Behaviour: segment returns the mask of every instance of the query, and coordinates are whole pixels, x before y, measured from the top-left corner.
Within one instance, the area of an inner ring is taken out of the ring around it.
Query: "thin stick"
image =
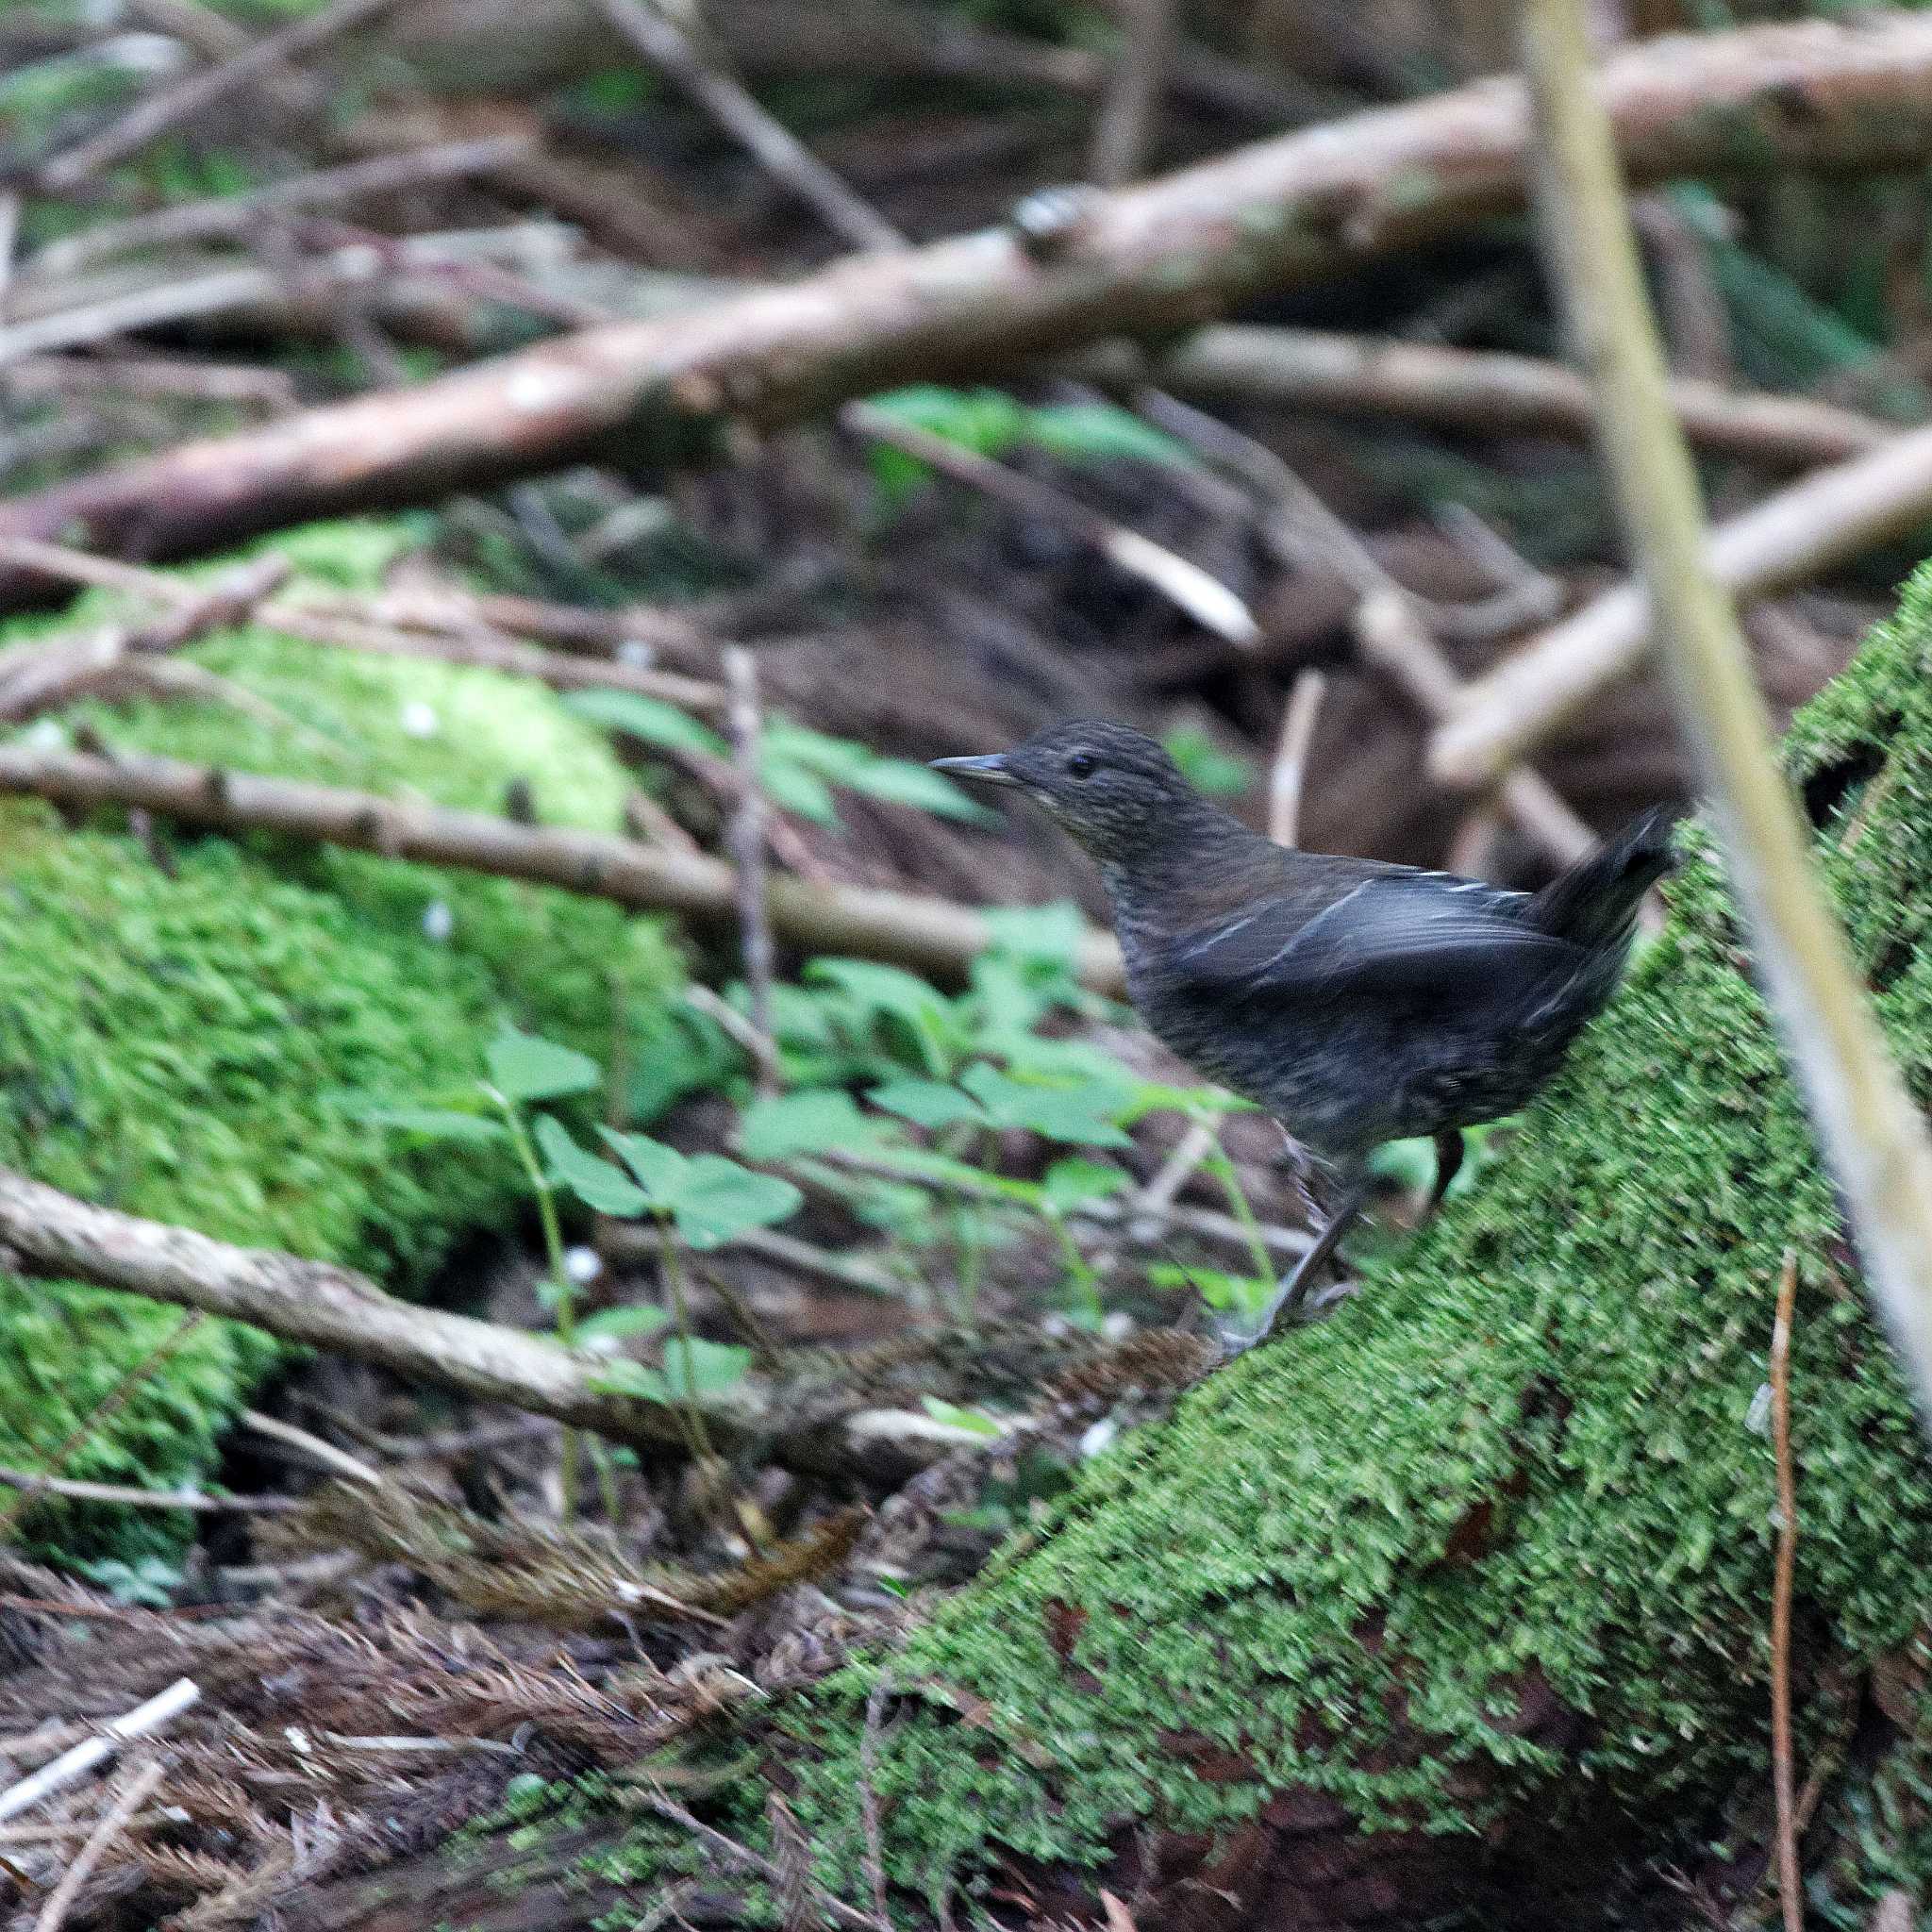
[[[1584,437],[1591,433],[1591,392],[1582,375],[1553,360],[1387,338],[1249,325],[1222,325],[1199,330],[1161,353],[1152,369],[1161,386],[1192,399],[1402,418],[1499,434],[1521,431]],[[1714,452],[1781,469],[1835,462],[1874,448],[1898,432],[1895,425],[1810,397],[1740,391],[1712,381],[1678,376],[1670,382],[1670,401],[1690,440]]]
[[[1211,574],[1148,538],[1121,526],[1059,491],[867,403],[848,403],[839,410],[840,425],[860,437],[891,446],[959,483],[1063,528],[1108,558],[1117,567],[1148,583],[1197,622],[1238,646],[1250,646],[1258,641],[1260,629],[1246,603]]]
[[[1089,174],[1102,187],[1116,187],[1141,175],[1154,142],[1161,95],[1175,40],[1175,0],[1127,0],[1120,9],[1123,42],[1095,123]]]
[[[33,1932],[58,1932],[86,1883],[108,1852],[160,1782],[167,1769],[164,1759],[154,1757],[130,1774],[123,1788],[45,1901],[34,1922]]]
[[[27,1778],[0,1792],[0,1823],[15,1817],[82,1776],[132,1740],[154,1733],[194,1706],[200,1700],[201,1690],[193,1681],[184,1677],[75,1746]]]
[[[1794,1805],[1794,1763],[1791,1727],[1790,1624],[1798,1529],[1790,1434],[1789,1361],[1797,1279],[1797,1255],[1789,1249],[1783,1260],[1770,1354],[1770,1375],[1777,1492],[1778,1524],[1772,1612],[1772,1724],[1778,1872],[1785,1932],[1803,1932],[1803,1902]]]
[[[647,1786],[635,1789],[634,1800],[685,1831],[731,1864],[757,1874],[782,1891],[786,1876],[775,1863],[704,1823],[662,1791]],[[890,1919],[882,1922],[840,1901],[816,1881],[808,1879],[809,1890],[818,1906],[840,1924],[859,1932],[891,1932]]]
[[[0,1486],[18,1491],[53,1495],[71,1500],[148,1509],[177,1510],[214,1514],[240,1513],[284,1513],[303,1507],[299,1500],[279,1496],[218,1496],[196,1491],[157,1491],[75,1479],[53,1478],[38,1473],[0,1466]]]
[[[181,649],[212,630],[243,623],[290,574],[286,560],[272,554],[233,570],[210,585],[196,588],[191,599],[175,601],[166,615],[143,623],[104,625],[85,633],[49,639],[0,652],[0,723],[17,723],[84,695],[131,660]]]
[[[259,39],[236,55],[138,103],[128,113],[89,140],[54,157],[40,170],[40,186],[52,193],[71,191],[108,166],[142,149],[160,134],[197,114],[238,87],[375,17],[396,0],[334,0],[331,4]]]
[[[739,785],[737,801],[728,820],[727,843],[734,869],[742,960],[745,974],[756,1086],[767,1098],[779,1092],[780,1083],[772,1016],[774,950],[768,900],[766,857],[766,803],[760,771],[762,731],[755,655],[743,646],[731,645],[724,653],[724,667],[729,692],[728,725]]]
[[[111,757],[8,743],[0,745],[0,793],[31,794],[75,806],[123,805],[217,830],[258,829],[409,859],[527,879],[640,908],[674,911],[698,923],[729,929],[738,914],[734,868],[709,857],[651,847],[608,834],[520,824],[502,817],[389,799],[378,794],[219,770],[124,751]],[[774,935],[808,950],[875,958],[951,977],[961,977],[991,941],[983,916],[973,908],[910,894],[775,876],[768,884]],[[1123,985],[1118,947],[1108,935],[1090,931],[1082,941],[1074,967],[1083,982],[1103,991]]]
[[[1327,681],[1322,672],[1310,669],[1299,673],[1291,691],[1271,771],[1269,793],[1269,837],[1279,845],[1292,847],[1295,843],[1308,756]]]
[[[83,1417],[46,1460],[44,1468],[6,1510],[0,1512],[0,1541],[4,1541],[13,1527],[103,1424],[125,1406],[139,1388],[190,1338],[207,1318],[202,1310],[190,1310],[148,1351],[125,1370],[107,1396]],[[0,1232],[0,1255],[7,1255],[9,1243]]]
[[[376,1489],[387,1487],[385,1479],[377,1470],[332,1443],[285,1421],[253,1409],[243,1409],[240,1418],[249,1428],[295,1448],[335,1473]]]
[[[119,222],[103,224],[44,245],[27,264],[37,276],[68,275],[103,258],[142,248],[245,235],[261,215],[341,202],[490,173],[532,153],[539,143],[530,134],[504,134],[422,147],[308,173],[241,194],[176,205]]]
[[[1529,0],[1524,18],[1524,47],[1540,143],[1543,225],[1569,325],[1597,390],[1604,445],[1632,551],[1657,618],[1672,702],[1714,815],[1755,952],[1822,1145],[1835,1172],[1870,1284],[1921,1405],[1921,1421],[1932,1426],[1932,1140],[1887,1050],[1849,945],[1815,874],[1796,802],[1774,757],[1770,721],[1730,600],[1711,567],[1695,471],[1668,403],[1663,361],[1649,311],[1605,108],[1593,84],[1581,0]],[[1932,485],[1932,432],[1920,432],[1928,475]]]
[[[650,0],[599,0],[602,9],[614,27],[651,63],[688,93],[758,162],[765,172],[815,210],[837,232],[859,249],[892,249],[902,246],[905,239],[736,82],[707,60],[666,9]]]

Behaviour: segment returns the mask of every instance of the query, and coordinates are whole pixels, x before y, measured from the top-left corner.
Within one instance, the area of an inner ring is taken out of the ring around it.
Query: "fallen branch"
[[[35,795],[75,808],[119,804],[211,829],[268,831],[421,862],[448,865],[543,883],[634,908],[675,912],[700,924],[729,932],[737,917],[734,868],[704,855],[655,849],[609,834],[525,825],[495,816],[396,801],[371,793],[215,769],[130,753],[108,757],[13,744],[0,746],[0,793]],[[958,978],[991,941],[986,921],[976,910],[943,901],[868,888],[812,884],[790,875],[769,881],[768,901],[774,935],[808,951],[877,958],[946,977]],[[1105,991],[1123,985],[1117,943],[1108,935],[1090,930],[1082,940],[1074,969],[1084,983]]]
[[[1592,435],[1592,405],[1587,379],[1562,364],[1540,358],[1396,340],[1278,327],[1227,325],[1200,329],[1158,358],[1150,372],[1161,385],[1191,399],[1401,417],[1489,434],[1552,432],[1583,439]],[[1714,453],[1784,469],[1837,462],[1877,446],[1898,432],[1895,425],[1807,397],[1735,391],[1714,381],[1675,378],[1669,385],[1669,397],[1688,438]]]
[[[12,1818],[81,1777],[127,1742],[155,1732],[198,1703],[201,1693],[197,1685],[185,1676],[75,1745],[38,1772],[0,1793],[0,1823]]]
[[[709,453],[733,419],[781,425],[909,379],[992,373],[1107,336],[1163,333],[1210,321],[1251,296],[1309,283],[1521,202],[1528,120],[1522,89],[1492,81],[1264,142],[1133,189],[1095,196],[1078,223],[1048,247],[1009,228],[841,262],[789,288],[745,293],[666,319],[591,328],[411,389],[372,395],[62,484],[8,507],[0,528],[157,558],[217,546],[253,530],[351,509],[425,500],[591,457],[620,438],[627,467],[648,473]],[[1600,93],[1633,168],[1653,178],[1734,166],[1746,156],[1766,165],[1918,165],[1932,143],[1932,18],[1896,11],[1840,26],[1821,22],[1673,38],[1623,52],[1604,69]],[[0,596],[27,592],[29,580],[7,577]]]
[[[254,1325],[285,1341],[320,1347],[488,1402],[502,1403],[627,1441],[681,1442],[679,1419],[666,1407],[593,1387],[610,1367],[607,1359],[570,1351],[543,1338],[464,1316],[405,1305],[352,1271],[272,1251],[242,1248],[189,1230],[89,1205],[8,1169],[0,1168],[0,1251],[19,1273],[77,1278]],[[713,1424],[740,1434],[752,1414],[741,1405],[707,1415]]]
[[[1818,575],[1932,518],[1932,427],[1905,431],[1874,450],[1799,480],[1708,532],[1705,557],[1713,580],[1737,598],[1748,600]],[[1654,636],[1650,602],[1641,585],[1626,582],[1602,595],[1511,655],[1464,689],[1462,708],[1435,734],[1429,752],[1430,772],[1443,783],[1473,789],[1487,785],[1506,766],[1545,741],[1600,692],[1637,667]]]
[[[165,1759],[155,1757],[134,1770],[45,1900],[33,1924],[33,1932],[59,1932],[80,1893],[109,1849],[127,1827],[160,1783],[168,1768]]]

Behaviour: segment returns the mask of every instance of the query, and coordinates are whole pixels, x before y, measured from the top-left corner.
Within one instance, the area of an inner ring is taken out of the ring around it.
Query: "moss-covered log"
[[[1487,1878],[1546,1905],[1553,1875],[1588,1885],[1630,1827],[1697,1810],[1765,1764],[1774,1468],[1760,1401],[1778,1271],[1794,1256],[1800,1283],[1794,1353],[1801,1705],[1828,1667],[1862,1669],[1912,1638],[1932,1579],[1932,1474],[1902,1386],[1870,1311],[1715,867],[1700,857],[1674,890],[1674,920],[1475,1197],[1366,1280],[1345,1310],[1210,1377],[1166,1427],[1133,1438],[1094,1465],[1043,1542],[946,1607],[890,1668],[900,1691],[877,1760],[889,1872],[910,1897],[991,1885],[1091,1907],[1100,1885],[1141,1896],[1140,1926],[1369,1924],[1467,1901]],[[1932,1095],[1932,574],[1846,675],[1802,717],[1790,751],[1821,824],[1821,857],[1915,1091]],[[802,1725],[798,1771],[828,1872],[858,1869],[853,1704],[834,1697]]]
[[[504,1016],[601,1053],[608,1043],[618,967],[629,958],[637,992],[666,985],[672,971],[663,944],[615,908],[546,889],[267,841],[160,838],[152,851],[108,820],[75,831],[36,804],[0,808],[0,1160],[90,1199],[228,1239],[374,1269],[398,1286],[421,1277],[463,1232],[507,1222],[524,1194],[510,1160],[496,1149],[414,1146],[362,1124],[341,1102],[352,1091],[423,1104],[465,1089],[480,1070],[481,1047]],[[507,785],[525,780],[541,817],[608,832],[620,824],[625,775],[598,734],[578,724],[541,688],[471,669],[353,657],[249,627],[211,637],[190,655],[248,693],[256,707],[183,701],[93,708],[92,720],[109,742],[396,792],[407,788],[453,807],[501,808]],[[177,1319],[176,1311],[120,1294],[27,1282],[0,1271],[0,1462],[37,1468]],[[165,1488],[206,1471],[221,1425],[273,1357],[262,1337],[209,1323],[90,1438],[69,1474]],[[401,544],[394,526],[338,525],[277,541],[302,575],[366,585]],[[124,1545],[170,1533],[172,1518],[106,1523],[92,1512],[61,1531],[71,1553],[86,1529]],[[8,627],[6,643],[74,624],[86,610]]]
[[[769,1769],[810,1834],[824,1884],[864,1901],[861,1713],[880,1668],[891,1682],[873,1777],[894,1908],[911,1924],[973,1900],[996,1924],[1105,1924],[1101,1888],[1129,1901],[1140,1929],[1423,1924],[1456,1907],[1486,1926],[1574,1922],[1566,1891],[1600,1912],[1611,1874],[1634,1854],[1708,1857],[1738,1792],[1766,1820],[1774,1464],[1761,1397],[1779,1272],[1795,1257],[1794,1430],[1799,1516],[1795,1674],[1803,1766],[1875,1678],[1874,1710],[1911,1724],[1932,1560],[1932,1468],[1870,1309],[1715,867],[1700,855],[1673,890],[1674,921],[1478,1191],[1392,1259],[1370,1268],[1349,1305],[1212,1374],[1166,1424],[1132,1434],[1090,1465],[1068,1501],[889,1658],[854,1669],[785,1714]],[[1800,719],[1790,752],[1820,824],[1820,854],[1915,1091],[1932,1097],[1932,571],[1845,676]],[[1924,1762],[1915,1742],[1891,1776],[1862,1768],[1823,1806],[1839,1924],[1860,1925],[1875,1893],[1932,1854],[1924,1815],[1884,1795]],[[628,1844],[607,1838],[529,1881],[569,1924],[570,1859],[583,1881],[650,1888],[688,1862],[657,1822]],[[481,1897],[455,1872],[407,1876],[428,1918],[465,1924]],[[357,1925],[365,1913],[351,1896],[318,1901],[314,1924]],[[741,1790],[724,1824],[756,1840],[761,1798]]]

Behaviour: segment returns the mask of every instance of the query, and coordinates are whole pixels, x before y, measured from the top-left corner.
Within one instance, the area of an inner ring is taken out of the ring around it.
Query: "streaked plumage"
[[[1355,1196],[1370,1152],[1391,1138],[1447,1135],[1519,1109],[1554,1074],[1579,1031],[1605,1006],[1621,974],[1642,892],[1670,866],[1667,818],[1650,812],[1537,894],[1512,891],[1454,874],[1279,847],[1197,795],[1158,743],[1123,726],[1085,721],[1056,727],[995,758],[939,761],[958,774],[1017,787],[1038,801],[1098,861],[1124,953],[1131,998],[1153,1033],[1204,1073],[1264,1108]]]

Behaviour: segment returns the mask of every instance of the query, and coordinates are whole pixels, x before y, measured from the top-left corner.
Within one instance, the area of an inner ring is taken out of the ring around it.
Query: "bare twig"
[[[556,242],[556,230],[525,225],[520,229],[411,236],[380,249],[362,243],[344,245],[305,261],[292,279],[264,265],[220,266],[199,275],[172,274],[149,285],[116,289],[97,298],[42,308],[0,329],[0,368],[32,356],[71,349],[140,331],[272,305],[330,304],[348,291],[367,288],[391,295],[398,270],[450,278],[485,272],[492,256],[526,254],[533,233]]]
[[[284,370],[242,364],[150,356],[48,356],[19,361],[8,370],[8,383],[18,395],[94,395],[105,390],[145,399],[178,399],[254,406],[280,411],[295,408],[299,396],[293,378]]]
[[[165,1760],[158,1756],[131,1771],[118,1793],[42,1905],[34,1921],[33,1932],[59,1932],[81,1890],[117,1838],[123,1833],[162,1779],[167,1768]]]
[[[140,150],[158,135],[199,113],[230,92],[294,58],[308,54],[329,40],[373,19],[396,0],[334,0],[319,10],[297,17],[290,25],[251,43],[247,48],[142,101],[125,116],[91,139],[56,156],[40,170],[40,185],[51,192],[71,191],[108,166]]]
[[[531,134],[505,134],[423,147],[303,174],[242,193],[173,206],[114,223],[98,225],[47,244],[33,256],[30,267],[38,276],[67,275],[108,257],[142,248],[246,235],[261,216],[386,193],[423,185],[487,174],[531,152],[537,142]]]
[[[728,823],[727,841],[734,870],[742,960],[745,974],[756,1082],[760,1094],[776,1095],[780,1084],[772,1017],[774,952],[767,890],[765,801],[761,772],[762,731],[756,658],[748,649],[735,644],[724,649],[724,664],[730,699],[727,717],[740,791]]]
[[[861,250],[901,247],[904,238],[753,98],[744,88],[708,60],[658,0],[598,0],[607,19],[645,58],[691,96],[756,159],[764,170],[819,213],[834,230]]]
[[[1355,610],[1350,628],[1364,660],[1385,675],[1426,717],[1453,718],[1466,690],[1406,595],[1397,587],[1365,595]],[[1511,766],[1500,777],[1495,795],[1512,820],[1558,863],[1572,863],[1596,844],[1592,832],[1550,783],[1527,766]]]
[[[1545,232],[1567,317],[1597,391],[1605,450],[1636,562],[1656,612],[1674,707],[1712,808],[1751,941],[1824,1150],[1835,1171],[1870,1283],[1928,1424],[1932,1423],[1932,1141],[1888,1052],[1847,942],[1813,871],[1797,805],[1774,756],[1770,722],[1730,601],[1708,554],[1694,467],[1669,407],[1663,365],[1630,232],[1610,130],[1592,83],[1581,0],[1528,0],[1524,18],[1524,60],[1537,117]],[[1932,433],[1905,440],[1924,443],[1920,460],[1932,459]]]
[[[76,1501],[142,1508],[175,1510],[214,1514],[240,1513],[285,1513],[302,1507],[296,1500],[280,1496],[213,1495],[198,1491],[155,1491],[127,1486],[50,1477],[38,1473],[0,1466],[0,1487]]]
[[[53,1482],[95,1432],[128,1402],[141,1386],[193,1334],[207,1317],[201,1310],[189,1310],[157,1342],[123,1373],[108,1394],[77,1422],[8,1508],[0,1511],[0,1543],[39,1498],[49,1491]],[[4,1233],[0,1233],[0,1257],[8,1253],[8,1244]]]
[[[753,1873],[782,1890],[787,1876],[774,1862],[700,1821],[695,1815],[656,1787],[639,1786],[633,1793],[635,1801],[682,1829],[731,1866]],[[853,1928],[853,1932],[891,1932],[891,1920],[880,1921],[841,1902],[815,1881],[808,1881],[810,1892],[819,1907],[841,1925]]]
[[[1105,187],[1117,187],[1141,174],[1152,147],[1164,79],[1173,53],[1175,36],[1176,0],[1128,0],[1121,8],[1122,43],[1094,127],[1090,170],[1091,180]]]
[[[252,1409],[243,1409],[240,1418],[249,1428],[296,1449],[310,1459],[339,1474],[374,1488],[383,1487],[385,1479],[377,1470],[327,1441],[281,1419]]]
[[[738,915],[733,868],[710,857],[648,847],[608,834],[519,824],[507,819],[302,782],[222,771],[125,751],[109,758],[11,743],[0,746],[0,793],[29,793],[77,806],[119,804],[216,829],[258,828],[404,858],[519,877],[637,908],[677,912],[695,922],[728,929]],[[991,941],[985,920],[973,908],[905,893],[774,876],[768,886],[774,935],[808,950],[878,958],[944,976],[960,977]],[[1118,946],[1096,930],[1084,937],[1074,969],[1085,983],[1106,991],[1122,986]]]
[[[1310,746],[1327,682],[1323,673],[1307,669],[1298,675],[1291,691],[1271,771],[1269,791],[1269,837],[1283,846],[1294,846]]]
[[[82,1776],[131,1740],[152,1734],[198,1703],[201,1692],[192,1681],[184,1677],[75,1745],[38,1772],[0,1793],[0,1822],[15,1817]]]
[[[0,527],[162,558],[223,544],[245,532],[378,503],[395,506],[559,466],[625,436],[625,460],[641,471],[684,463],[735,419],[772,426],[942,370],[950,379],[1016,368],[1092,341],[1190,327],[1265,291],[1306,285],[1520,201],[1527,124],[1520,89],[1486,83],[1267,142],[1114,194],[1100,194],[1076,238],[1048,259],[1017,232],[994,231],[840,263],[783,289],[751,291],[658,320],[611,324],[393,392],[364,397],[75,480],[0,508]],[[1607,64],[1600,87],[1632,164],[1652,177],[1800,156],[1810,165],[1920,165],[1932,133],[1932,17],[1898,9],[1841,25],[1814,21],[1632,46]],[[1794,91],[1807,103],[1802,116],[1782,111]],[[0,579],[0,598],[27,587]]]
[[[1790,1354],[1797,1279],[1797,1255],[1788,1250],[1781,1270],[1769,1362],[1778,1516],[1771,1631],[1773,1763],[1777,1831],[1777,1868],[1786,1932],[1803,1932],[1803,1901],[1794,1806],[1794,1773],[1790,1692],[1790,1631],[1797,1529],[1795,1484],[1790,1443]]]
[[[16,723],[85,695],[131,659],[181,649],[212,630],[242,623],[287,578],[289,567],[283,558],[272,555],[240,567],[186,599],[169,598],[174,607],[164,616],[135,624],[107,625],[86,633],[44,640],[0,652],[0,723]]]
[[[1252,645],[1260,631],[1246,603],[1213,575],[1171,550],[1116,524],[1057,489],[867,403],[848,403],[838,412],[841,425],[862,438],[886,444],[967,486],[1069,531],[1123,570],[1150,584],[1199,624],[1238,645]]]

